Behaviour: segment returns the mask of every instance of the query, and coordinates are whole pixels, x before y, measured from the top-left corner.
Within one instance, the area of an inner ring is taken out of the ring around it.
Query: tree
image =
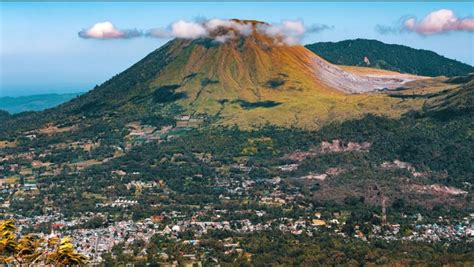
[[[402,198],[398,198],[393,202],[392,206],[395,210],[400,211],[404,209],[402,208],[404,208],[406,204],[405,205],[405,200]]]
[[[75,251],[71,237],[65,237],[61,239],[54,237],[46,239],[30,234],[22,236],[18,238],[16,234],[17,229],[13,220],[4,220],[0,222],[0,264],[27,265],[44,265],[49,264],[61,266],[83,265],[87,265],[87,257]]]

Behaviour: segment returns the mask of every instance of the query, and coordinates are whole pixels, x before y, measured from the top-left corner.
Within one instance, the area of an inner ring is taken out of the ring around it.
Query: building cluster
[[[78,251],[88,256],[91,263],[102,263],[104,253],[113,253],[113,246],[120,244],[125,248],[125,253],[132,253],[128,248],[138,242],[145,245],[138,255],[146,255],[146,244],[150,243],[153,236],[179,243],[194,245],[199,245],[203,235],[215,230],[233,232],[237,238],[239,235],[269,230],[276,230],[297,235],[315,236],[320,232],[329,232],[349,238],[343,230],[345,223],[346,212],[337,212],[332,214],[332,218],[322,218],[321,213],[317,212],[309,217],[292,218],[284,217],[257,222],[247,219],[225,220],[221,218],[231,212],[227,210],[214,210],[209,206],[205,206],[203,210],[196,211],[192,216],[187,216],[178,211],[165,212],[140,221],[125,221],[111,222],[107,224],[106,215],[99,213],[88,213],[76,219],[66,220],[59,215],[37,216],[30,218],[24,218],[15,216],[21,230],[32,229],[41,225],[51,225],[51,235],[64,236],[69,235],[74,237],[74,242]],[[399,224],[375,225],[369,234],[363,234],[358,225],[354,226],[355,233],[354,237],[365,241],[377,239],[382,239],[387,241],[402,240],[429,242],[452,241],[466,241],[470,243],[474,242],[474,213],[470,216],[448,225],[446,220],[439,220],[439,224],[435,223],[420,223],[414,221],[410,230],[403,232]],[[239,243],[231,239],[218,240],[223,243],[227,253],[242,252]],[[104,218],[106,225],[95,228],[84,228],[86,222],[96,217]],[[262,218],[266,215],[266,211],[256,210],[241,210],[232,212],[238,214],[255,215]],[[199,220],[211,212],[210,220]],[[181,234],[192,232],[184,239]],[[165,253],[162,257],[165,259],[170,256]]]

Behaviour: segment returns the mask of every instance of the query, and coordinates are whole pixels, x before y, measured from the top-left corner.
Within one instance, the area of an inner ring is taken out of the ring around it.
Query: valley
[[[204,119],[199,127],[183,123],[169,123],[158,118],[128,125],[123,131],[111,130],[115,127],[104,119],[101,129],[78,126],[70,130],[27,132],[23,137],[2,150],[2,181],[10,181],[2,184],[2,209],[31,231],[58,232],[74,235],[77,249],[89,257],[90,262],[113,261],[202,262],[223,262],[249,258],[257,262],[264,259],[250,240],[258,236],[270,238],[276,233],[304,242],[310,242],[306,238],[326,236],[335,242],[341,238],[363,247],[371,247],[373,242],[400,242],[401,250],[406,250],[403,240],[425,243],[432,242],[463,244],[472,240],[471,220],[472,186],[472,142],[468,141],[463,147],[456,146],[459,141],[473,136],[468,134],[472,127],[471,112],[446,122],[433,115],[414,116],[391,119],[371,115],[362,119],[328,125],[316,131],[268,127],[249,131],[216,127]],[[147,251],[153,251],[155,242],[166,248],[151,259],[140,252],[140,242],[145,242]],[[329,249],[321,255],[320,261],[336,252]],[[175,118],[188,123],[193,116]],[[290,262],[287,253],[277,260]],[[339,255],[341,262],[348,261],[346,254]],[[388,251],[378,248],[379,255],[387,255]],[[455,146],[456,154],[445,153]],[[103,234],[110,231],[120,238]],[[179,251],[187,251],[189,256],[180,255]],[[382,212],[382,202],[386,205],[386,213]],[[438,126],[450,131],[437,131]],[[387,257],[385,261],[392,262],[395,258]],[[111,252],[119,258],[110,259]],[[444,155],[435,159],[429,155]],[[218,246],[207,242],[218,242]]]

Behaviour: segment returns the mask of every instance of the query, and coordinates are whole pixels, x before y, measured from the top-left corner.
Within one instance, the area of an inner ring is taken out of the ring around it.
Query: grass
[[[236,100],[232,102],[241,105],[239,106],[246,110],[258,108],[269,108],[274,107],[280,105],[280,103],[273,101],[266,101],[250,102],[243,100]]]
[[[32,168],[22,168],[20,172],[21,175],[25,176],[29,175],[32,175]]]
[[[243,128],[250,128],[266,124],[272,124],[280,126],[316,129],[331,121],[362,117],[367,113],[397,117],[410,110],[420,110],[427,99],[423,97],[417,98],[409,97],[403,98],[391,97],[386,93],[371,93],[352,95],[344,94],[324,84],[312,70],[314,55],[303,47],[276,47],[266,50],[249,39],[239,48],[230,44],[226,44],[207,47],[197,44],[188,46],[180,57],[169,65],[151,82],[155,86],[162,86],[168,84],[182,84],[176,92],[185,92],[188,96],[175,102],[182,107],[185,113],[204,113],[210,116],[220,115],[216,123],[223,125],[237,125]],[[408,95],[418,93],[423,94],[434,93],[451,87],[439,79],[424,79],[413,82],[404,91],[397,91],[397,94]],[[341,67],[347,71],[365,75],[400,75],[395,72],[356,67]]]
[[[107,199],[104,195],[96,193],[86,192],[84,192],[80,195],[83,195],[81,196],[87,199],[92,199],[105,200]]]
[[[267,124],[273,124],[281,126],[293,126],[311,129],[316,129],[330,121],[361,117],[365,114],[369,113],[393,117],[397,117],[406,112],[413,109],[420,109],[424,100],[417,99],[401,100],[380,94],[363,94],[361,95],[333,96],[315,95],[314,96],[308,95],[304,97],[292,97],[288,96],[283,99],[278,99],[280,105],[269,108],[249,109],[245,109],[240,107],[226,105],[222,113],[220,123],[226,125],[237,125],[243,128],[249,128],[256,126]]]
[[[15,141],[0,141],[0,149],[9,148],[17,147],[15,146],[17,145]]]
[[[44,134],[51,135],[59,133],[69,132],[74,130],[75,128],[76,130],[76,126],[60,127],[62,128],[60,128],[55,125],[47,125],[47,126],[38,130],[39,133]]]
[[[91,166],[100,164],[103,162],[93,159],[89,160],[87,160],[74,163],[68,164],[72,167],[75,167],[79,169],[82,169],[87,168]]]
[[[12,176],[2,179],[3,183],[12,184],[16,184],[19,180],[20,179],[16,176]]]

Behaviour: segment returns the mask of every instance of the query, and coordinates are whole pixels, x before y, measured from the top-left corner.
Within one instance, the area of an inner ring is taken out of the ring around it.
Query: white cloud
[[[293,45],[298,44],[307,32],[313,33],[332,28],[323,24],[310,27],[308,32],[305,27],[303,21],[299,20],[286,20],[278,24],[257,23],[245,21],[218,19],[213,19],[209,20],[191,21],[181,20],[177,21],[165,28],[155,28],[146,32],[145,36],[160,38],[178,38],[187,39],[210,38],[220,43],[224,43],[230,40],[238,38],[240,36],[250,36],[254,30],[271,37],[275,39],[275,44],[280,44]],[[142,32],[135,30],[121,30],[117,28],[109,21],[97,23],[89,28],[79,32],[79,36],[83,38],[104,39],[119,39],[143,36]]]
[[[324,24],[314,24],[306,28],[306,32],[309,33],[318,33],[323,31],[328,30],[334,29],[334,26],[332,26]]]
[[[234,39],[236,38],[236,34],[235,36],[234,32],[229,32],[223,35],[219,35],[214,37],[214,40],[220,43],[224,43],[228,41],[229,40]]]
[[[302,21],[293,21],[287,20],[282,22],[283,29],[287,32],[296,35],[301,35],[305,33],[305,29],[304,24]]]
[[[123,39],[137,37],[142,33],[137,30],[121,30],[117,28],[109,21],[101,22],[95,24],[89,28],[81,31],[77,34],[82,38],[93,39]]]
[[[447,32],[454,31],[474,31],[474,18],[457,18],[453,11],[448,9],[440,9],[430,13],[420,21],[418,22],[416,18],[413,17],[405,20],[403,26],[406,30],[413,31],[423,35],[428,35]]]
[[[239,34],[245,36],[247,36],[251,34],[253,30],[253,26],[249,23],[243,23],[232,20],[231,20],[212,19],[204,23],[206,29],[210,32],[217,30],[220,28],[229,29],[231,29],[235,31]]]
[[[202,24],[194,22],[190,22],[182,20],[181,20],[177,22],[176,22],[171,25],[171,36],[178,38],[189,39],[195,39],[208,36],[208,31]]]
[[[259,31],[266,35],[274,38],[276,44],[283,45],[283,44],[290,45],[294,45],[300,43],[301,39],[303,38],[306,31],[303,21],[299,20],[291,21],[293,20],[286,20],[279,24],[263,24],[257,28]]]
[[[411,18],[407,19],[404,23],[404,27],[410,30],[413,30],[415,28],[416,24],[416,20],[414,18]]]
[[[159,38],[169,38],[173,37],[170,32],[170,31],[165,28],[155,28],[153,29],[152,29],[147,32],[147,36],[149,36]]]
[[[193,22],[181,20],[173,23],[167,28],[155,28],[148,31],[147,36],[159,38],[173,38],[194,39],[206,37],[211,38],[218,42],[223,43],[238,36],[247,36],[251,34],[253,30],[253,26],[248,23],[242,23],[232,20],[212,19],[210,20],[197,22]]]

